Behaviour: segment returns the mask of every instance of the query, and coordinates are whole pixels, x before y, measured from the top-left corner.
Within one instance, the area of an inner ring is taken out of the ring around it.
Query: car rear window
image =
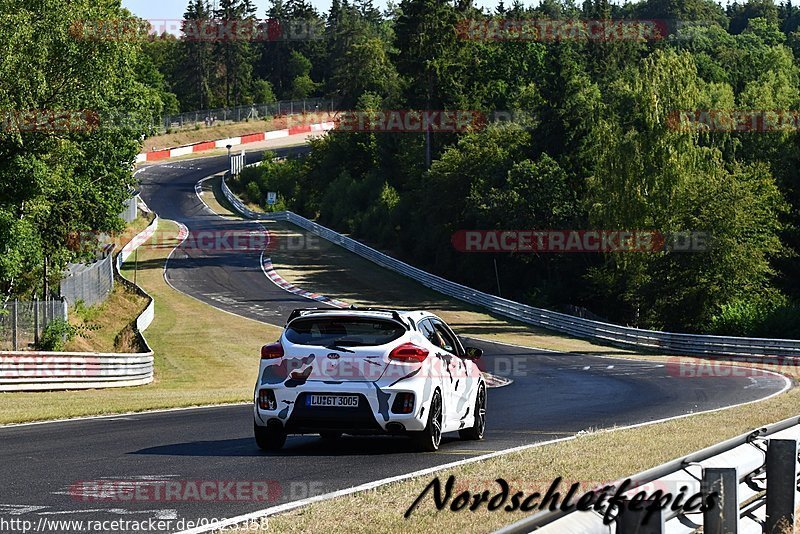
[[[398,339],[404,334],[405,330],[402,326],[393,321],[377,319],[353,318],[323,318],[301,318],[294,321],[288,326],[285,334],[288,341],[295,344],[322,346],[340,346],[344,347],[384,345]]]

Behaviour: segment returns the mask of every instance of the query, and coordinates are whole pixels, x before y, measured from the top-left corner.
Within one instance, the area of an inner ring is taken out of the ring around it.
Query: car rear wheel
[[[434,394],[430,406],[428,420],[425,430],[417,433],[414,436],[416,446],[419,450],[429,452],[434,452],[438,450],[441,442],[443,419],[442,399],[438,389]]]
[[[270,427],[263,427],[254,423],[254,432],[256,443],[260,449],[268,451],[276,451],[281,449],[285,443],[287,436],[286,432],[282,428]]]
[[[482,440],[484,436],[486,417],[486,407],[487,403],[486,398],[486,390],[485,385],[481,382],[477,393],[475,409],[475,420],[473,426],[459,431],[460,438],[466,440]]]

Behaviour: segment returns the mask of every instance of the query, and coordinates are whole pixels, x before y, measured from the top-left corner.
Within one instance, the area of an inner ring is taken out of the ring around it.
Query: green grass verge
[[[251,399],[253,385],[257,374],[259,348],[266,340],[275,339],[281,329],[225,313],[174,290],[163,279],[164,260],[178,241],[164,237],[157,248],[146,246],[139,251],[137,282],[155,299],[155,321],[144,334],[155,352],[155,381],[148,386],[81,391],[14,393],[0,393],[0,420],[2,424],[175,407],[247,401]],[[177,225],[163,220],[160,225],[161,235],[177,236]],[[127,263],[122,273],[131,280],[133,266]]]
[[[87,307],[80,305],[73,306],[69,311],[69,320],[71,324],[79,328],[79,333],[65,345],[64,350],[68,352],[135,352],[139,350],[134,331],[135,321],[148,304],[148,300],[132,290],[121,284],[116,284],[114,288],[105,301],[95,306]]]
[[[236,123],[227,123],[209,127],[202,126],[198,127],[192,126],[158,136],[151,137],[145,140],[143,146],[143,152],[175,147],[203,141],[222,139],[256,133],[286,129],[291,125],[302,124],[322,123],[332,120],[332,115],[326,112],[319,113],[309,113],[304,116],[282,117],[271,118],[264,120],[254,120]]]

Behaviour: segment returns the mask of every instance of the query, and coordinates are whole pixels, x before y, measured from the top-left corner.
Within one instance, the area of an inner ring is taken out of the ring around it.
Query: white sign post
[[[244,149],[240,155],[235,155],[230,157],[230,169],[231,175],[235,176],[239,175],[246,164],[246,153]]]
[[[267,204],[271,206],[275,205],[277,202],[277,193],[275,192],[268,192],[267,195]]]

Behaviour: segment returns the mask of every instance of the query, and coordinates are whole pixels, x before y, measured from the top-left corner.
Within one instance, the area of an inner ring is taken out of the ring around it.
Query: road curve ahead
[[[134,521],[164,520],[164,532],[176,531],[187,525],[178,521],[227,518],[295,500],[523,444],[572,435],[581,430],[633,424],[756,400],[784,389],[786,380],[776,375],[690,379],[677,376],[662,364],[548,352],[476,341],[487,352],[483,362],[487,370],[514,378],[511,386],[490,390],[486,440],[466,443],[450,437],[438,453],[416,454],[406,439],[345,437],[332,444],[311,436],[289,438],[285,450],[278,453],[262,453],[253,443],[251,407],[240,405],[1,428],[0,519],[32,522],[76,520],[130,521],[120,531],[136,532]],[[188,252],[174,255],[168,267],[168,279],[177,289],[225,310],[273,324],[282,324],[291,308],[310,306],[311,302],[284,292],[268,281],[261,269],[261,253]],[[153,165],[140,172],[143,199],[163,218],[176,220],[192,230],[221,231],[254,227],[254,223],[221,218],[206,210],[194,192],[196,182],[224,169],[226,157]],[[270,481],[266,502],[245,490],[242,498],[196,499],[184,492],[181,499],[156,498],[154,489],[147,500],[76,499],[83,481],[100,490],[170,483],[188,493],[192,483]],[[81,532],[64,523],[49,531]]]

